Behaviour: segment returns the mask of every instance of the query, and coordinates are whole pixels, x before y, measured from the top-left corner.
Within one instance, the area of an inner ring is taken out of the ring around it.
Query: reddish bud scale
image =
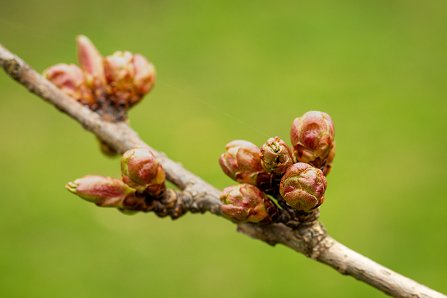
[[[78,59],[81,68],[84,70],[86,79],[89,85],[94,89],[103,89],[105,82],[104,69],[103,62],[103,58],[97,49],[87,36],[79,35],[76,40],[77,41]]]
[[[325,167],[331,151],[334,146],[334,140],[335,132],[333,122],[330,116],[324,112],[312,111],[306,113],[301,117],[295,119],[292,124],[290,133],[292,145],[294,149],[294,154],[298,161],[308,163],[318,168],[322,169]]]
[[[120,180],[108,177],[90,175],[78,179],[72,182],[67,183],[66,188],[71,192],[86,200],[102,206],[118,207],[122,207],[122,202],[129,196],[134,194],[135,190],[130,187]]]
[[[120,105],[131,106],[135,104],[148,92],[152,89],[155,81],[155,69],[153,65],[146,60],[143,56],[125,51],[118,51],[113,54],[104,58],[104,63],[105,75],[107,82],[107,92],[111,100],[115,102],[115,104]]]
[[[270,179],[269,174],[263,170],[260,157],[260,148],[249,142],[240,140],[236,140],[226,144],[226,152],[220,156],[219,163],[225,174],[234,180],[241,183],[246,183],[256,185],[263,183],[265,181]]]
[[[87,85],[82,70],[78,66],[71,64],[70,65],[64,64],[57,64],[51,67],[50,67],[44,71],[44,76],[56,86],[69,96],[75,99],[84,105],[93,106],[95,102],[93,96],[92,92]]]
[[[267,220],[270,214],[274,208],[274,204],[270,201],[266,195],[255,186],[248,184],[241,184],[228,187],[224,189],[220,197],[223,204],[221,207],[221,211],[224,216],[237,222],[251,222],[255,223]]]
[[[134,188],[139,192],[143,193],[144,192],[156,196],[161,195],[165,190],[165,173],[153,154],[147,148],[135,148],[127,151],[123,154],[121,161],[122,178],[125,183]]]
[[[297,210],[307,212],[321,205],[324,200],[324,195],[327,185],[326,179],[322,171],[305,163],[297,163],[288,168],[288,169],[282,178],[280,185],[280,193],[282,197],[288,205]]]

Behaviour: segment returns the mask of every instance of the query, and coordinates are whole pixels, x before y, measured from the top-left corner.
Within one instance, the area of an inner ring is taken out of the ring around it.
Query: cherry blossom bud
[[[101,93],[105,83],[104,68],[103,62],[103,58],[99,52],[94,45],[86,36],[81,35],[77,37],[78,58],[80,66],[84,70],[87,82],[91,88],[95,89],[96,95]]]
[[[118,51],[113,54],[104,58],[104,62],[105,74],[108,86],[108,92],[116,104],[120,104],[129,107],[139,102],[142,97],[151,90],[155,81],[155,69],[153,65],[146,60],[143,56],[125,51]]]
[[[301,117],[295,119],[292,124],[290,133],[292,145],[294,148],[294,153],[298,161],[308,163],[318,168],[323,169],[327,161],[332,148],[334,145],[334,138],[335,134],[333,122],[330,116],[324,112],[312,111],[306,113]]]
[[[219,163],[225,174],[234,180],[241,183],[246,183],[256,185],[269,178],[269,174],[264,171],[261,164],[260,153],[260,149],[255,145],[247,141],[239,140],[234,140],[226,145],[226,152],[220,156]]]
[[[57,87],[63,91],[64,93],[80,102],[81,104],[92,106],[95,102],[91,89],[88,88],[82,70],[78,66],[71,64],[57,64],[51,67],[50,67],[44,71],[44,76],[50,81]]]
[[[322,171],[308,164],[299,162],[288,168],[281,180],[280,187],[280,194],[287,204],[297,210],[302,211],[309,211],[321,205],[324,200],[324,195],[327,184],[326,179]]]
[[[86,200],[94,203],[100,206],[115,207],[122,207],[125,198],[134,194],[135,190],[130,187],[121,180],[108,177],[98,176],[87,176],[68,183],[64,186],[71,192]]]
[[[123,181],[133,188],[134,188],[139,192],[144,192],[156,196],[161,195],[165,190],[165,173],[161,166],[157,161],[154,155],[146,148],[135,148],[127,151],[123,154],[121,161],[121,169]]]
[[[224,216],[238,222],[251,222],[256,223],[268,219],[269,215],[268,210],[274,205],[267,196],[255,186],[248,184],[241,184],[228,187],[224,189],[220,197],[222,203],[221,207],[221,211]]]
[[[137,92],[143,96],[151,90],[155,82],[156,74],[155,69],[152,63],[148,62],[146,58],[139,54],[133,54],[133,64],[135,69],[134,84],[136,88]]]
[[[284,141],[278,137],[269,138],[265,144],[261,148],[261,159],[262,165],[265,171],[270,172],[277,176],[284,174],[288,167],[294,163],[292,152],[288,145]]]

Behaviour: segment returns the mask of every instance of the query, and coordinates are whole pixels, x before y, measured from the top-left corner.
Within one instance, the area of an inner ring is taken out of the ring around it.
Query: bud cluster
[[[226,152],[220,156],[219,163],[224,173],[232,179],[242,184],[225,188],[221,196],[222,204],[221,209],[223,215],[239,222],[268,222],[277,208],[275,204],[269,199],[268,195],[275,197],[278,204],[284,212],[288,212],[290,221],[306,218],[316,219],[309,214],[318,214],[317,209],[324,201],[324,195],[327,185],[326,176],[330,171],[335,154],[334,127],[331,117],[324,112],[311,111],[294,120],[292,124],[290,134],[292,146],[290,148],[285,141],[278,137],[270,138],[260,148],[250,142],[238,140],[226,144]]]
[[[166,190],[165,181],[165,173],[153,154],[147,148],[135,148],[127,151],[122,155],[121,163],[122,179],[91,175],[80,178],[66,184],[66,188],[73,193],[88,201],[104,207],[113,207],[125,210],[137,210],[146,211],[152,208],[148,199],[155,200],[162,200]]]
[[[153,87],[155,80],[155,70],[153,65],[149,62],[142,55],[119,51],[109,56],[103,57],[89,39],[84,36],[78,36],[77,41],[78,59],[80,67],[73,64],[57,64],[45,70],[44,73],[45,77],[68,95],[76,100],[92,109],[100,112],[107,118],[118,119],[120,114],[124,113],[132,106],[139,102]]]

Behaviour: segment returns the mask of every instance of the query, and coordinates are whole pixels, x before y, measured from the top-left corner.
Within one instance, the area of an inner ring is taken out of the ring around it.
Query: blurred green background
[[[233,139],[247,139],[260,145],[269,137],[277,135],[288,140],[289,126],[294,118],[309,110],[322,110],[331,114],[336,124],[337,154],[321,216],[330,234],[348,246],[393,269],[442,292],[447,292],[447,200],[446,187],[447,105],[447,2],[442,0],[412,1],[188,1],[0,1],[0,42],[40,71],[56,62],[76,62],[74,37],[82,32],[92,39],[103,54],[125,49],[144,54],[156,65],[158,72],[157,88],[131,113],[131,123],[143,139],[219,188],[233,183],[219,170],[217,159],[227,142]],[[235,225],[210,215],[188,215],[177,221],[159,219],[152,214],[125,216],[114,210],[96,208],[68,193],[63,187],[66,182],[89,173],[119,176],[119,161],[101,156],[94,138],[76,123],[0,73],[1,191],[0,226],[0,297],[383,297],[383,293],[281,246],[273,248],[235,232]]]

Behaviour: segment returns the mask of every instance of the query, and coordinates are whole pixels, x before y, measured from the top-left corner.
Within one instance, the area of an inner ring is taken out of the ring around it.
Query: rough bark
[[[122,153],[129,149],[139,146],[144,146],[148,148],[157,156],[167,175],[167,179],[181,189],[188,200],[188,204],[193,211],[200,212],[206,211],[220,216],[219,190],[212,186],[161,153],[156,151],[139,138],[136,132],[123,122],[113,123],[102,120],[98,115],[70,98],[31,68],[18,57],[0,45],[0,64],[9,75],[28,89],[80,123],[86,130],[90,131],[106,144],[118,152]],[[332,267],[342,274],[349,275],[395,297],[447,297],[389,269],[346,247],[327,235],[326,231],[318,220],[294,229],[279,223],[265,225],[244,223],[238,225],[238,230],[247,235],[265,242],[271,245],[282,244],[313,259]]]

